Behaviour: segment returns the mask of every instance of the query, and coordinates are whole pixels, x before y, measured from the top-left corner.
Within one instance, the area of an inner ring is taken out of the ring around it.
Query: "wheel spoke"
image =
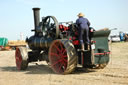
[[[51,24],[50,23],[50,18],[46,19],[49,20],[47,22],[48,24],[47,25]]]
[[[56,28],[55,23],[51,23],[51,26],[52,30]]]
[[[67,62],[67,59],[63,59],[63,61]]]
[[[61,52],[61,51],[56,45],[55,43],[54,46],[57,50],[57,51]]]
[[[61,63],[60,62],[61,66],[60,64],[58,72],[60,72],[60,70],[64,71],[64,69],[62,69],[63,67],[62,68],[63,64]]]
[[[52,66],[54,66],[63,60],[59,60],[55,62]]]
[[[16,57],[16,61],[20,60],[18,59],[20,58]]]
[[[61,52],[63,52],[64,48],[62,44],[63,43],[58,44],[60,45]]]
[[[59,57],[59,55],[55,53],[51,53],[49,54],[57,57]]]
[[[66,58],[67,56],[68,55],[64,55],[63,58]]]
[[[65,71],[67,67],[67,63],[63,62],[64,68]]]
[[[65,48],[62,54],[65,55],[63,54],[67,51],[66,50]]]
[[[61,65],[60,64],[59,71],[60,71],[60,69],[63,71],[66,70],[67,64],[63,61],[60,62]],[[61,69],[61,68],[63,68]],[[63,70],[62,69],[63,69]]]

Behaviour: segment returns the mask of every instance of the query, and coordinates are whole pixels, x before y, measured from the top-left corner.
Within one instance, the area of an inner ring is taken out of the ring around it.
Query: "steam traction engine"
[[[93,28],[90,27],[89,37],[90,37],[91,42],[90,49],[92,50],[83,52],[78,49],[81,49],[80,46],[78,39],[78,37],[77,26],[72,22],[62,22],[58,23],[57,19],[53,16],[49,16],[43,17],[41,21],[40,20],[39,12],[40,8],[33,8],[34,16],[35,29],[33,30],[31,30],[35,32],[35,34],[29,38],[26,39],[26,43],[27,41],[28,45],[31,50],[29,52],[27,48],[28,47],[17,47],[16,50],[15,54],[16,62],[16,66],[18,70],[24,70],[28,67],[28,63],[32,62],[41,61],[47,61],[54,72],[60,74],[66,74],[70,73],[76,68],[78,64],[82,66],[84,68],[103,68],[108,64],[109,60],[109,54],[110,54],[108,46],[108,37],[110,33],[110,30],[106,30],[94,31]],[[85,43],[85,50],[86,48],[87,47]]]

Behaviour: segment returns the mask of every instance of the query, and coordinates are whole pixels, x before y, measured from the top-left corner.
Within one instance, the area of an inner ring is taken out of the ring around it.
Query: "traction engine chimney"
[[[34,27],[35,33],[36,36],[37,34],[36,29],[39,25],[40,21],[40,8],[33,8],[34,20],[35,29]]]

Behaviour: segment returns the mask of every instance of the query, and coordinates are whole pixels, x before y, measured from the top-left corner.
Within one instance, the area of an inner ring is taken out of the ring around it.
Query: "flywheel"
[[[59,34],[59,25],[57,19],[53,16],[49,16],[45,17],[42,21],[42,26],[43,24],[42,28],[43,26],[42,30],[43,34],[47,36],[49,36],[55,39],[58,38]]]

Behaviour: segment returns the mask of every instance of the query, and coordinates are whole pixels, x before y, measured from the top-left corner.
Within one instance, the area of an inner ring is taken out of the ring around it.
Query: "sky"
[[[124,31],[122,32],[128,32],[128,0],[1,0],[0,3],[0,37],[5,37],[9,39],[10,40],[18,40],[20,39],[20,35],[22,32],[24,41],[26,37],[29,37],[33,35],[34,33],[30,31],[33,29],[34,29],[34,24],[33,13],[32,8],[37,7],[41,8],[40,13],[40,18],[42,17],[51,15],[56,17],[58,21],[58,22],[62,22],[71,21],[75,22],[78,17],[77,18],[78,13],[82,12],[85,16],[91,23],[91,27],[95,28],[96,30],[108,27],[110,29],[117,28],[119,29],[114,32]]]

